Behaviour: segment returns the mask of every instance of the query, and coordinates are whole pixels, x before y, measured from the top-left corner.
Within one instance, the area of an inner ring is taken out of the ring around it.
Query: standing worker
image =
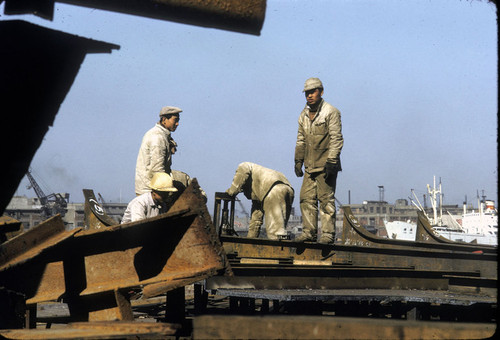
[[[225,192],[231,196],[235,196],[242,191],[247,198],[252,200],[251,217],[247,237],[251,237],[255,238],[259,237],[261,226],[265,217],[266,231],[268,238],[272,239],[276,239],[287,234],[285,228],[289,218],[294,197],[294,190],[285,176],[280,172],[249,162],[243,162],[238,166],[230,188]]]
[[[164,106],[159,113],[160,119],[158,123],[144,135],[138,155],[136,164],[135,183],[135,192],[137,196],[150,191],[149,187],[149,183],[152,177],[155,172],[164,172],[171,173],[172,156],[177,146],[171,137],[171,132],[174,132],[179,124],[181,109],[173,106]]]
[[[174,202],[176,197],[175,194],[177,190],[174,186],[172,176],[163,172],[159,172],[154,174],[148,187],[150,191],[135,197],[128,205],[124,213],[121,223],[133,222],[136,221],[157,216],[160,214],[167,212]]]
[[[319,202],[319,213],[321,221],[321,236],[319,242],[326,244],[333,244],[335,240],[335,222],[336,218],[335,195],[337,175],[341,168],[340,155],[343,145],[343,141],[340,111],[325,101],[322,97],[324,90],[322,82],[317,78],[310,78],[305,81],[304,91],[307,103],[299,116],[298,125],[298,131],[295,152],[295,173],[298,178],[304,176],[300,194],[300,205],[303,222],[303,233],[295,240],[300,242],[309,241],[316,242],[318,230],[318,200]],[[305,175],[301,168],[303,164],[305,169]]]

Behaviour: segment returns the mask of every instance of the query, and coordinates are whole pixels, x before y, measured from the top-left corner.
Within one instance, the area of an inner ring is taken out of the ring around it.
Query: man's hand
[[[339,165],[339,161],[340,160],[336,159],[332,161],[327,161],[325,165],[325,180],[329,180],[327,179],[331,176],[333,177],[337,174],[340,169]]]
[[[295,161],[295,173],[297,177],[302,177],[303,175],[302,167],[303,163],[302,161]]]

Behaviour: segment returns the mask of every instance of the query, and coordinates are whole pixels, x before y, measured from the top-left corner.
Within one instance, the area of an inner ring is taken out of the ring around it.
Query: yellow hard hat
[[[177,190],[174,186],[172,177],[170,174],[163,172],[155,172],[151,180],[149,187],[153,190],[157,191],[172,192],[176,192]]]

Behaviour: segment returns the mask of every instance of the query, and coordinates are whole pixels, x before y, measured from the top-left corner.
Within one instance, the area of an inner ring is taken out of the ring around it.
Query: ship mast
[[[442,203],[441,188],[441,180],[439,189],[440,190],[436,189],[436,184],[435,175],[434,177],[433,184],[433,188],[431,189],[429,184],[427,184],[428,194],[429,192],[429,197],[433,211],[433,219],[432,224],[440,226],[442,226],[442,220],[440,217],[438,220],[437,207],[437,197],[439,193],[439,203],[441,211],[441,217],[442,215],[442,206],[441,201]]]

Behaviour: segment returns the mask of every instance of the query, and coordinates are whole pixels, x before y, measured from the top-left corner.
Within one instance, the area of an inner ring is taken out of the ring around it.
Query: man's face
[[[165,117],[164,119],[163,117],[162,124],[165,128],[171,132],[175,131],[177,127],[179,124],[180,119],[179,115],[173,115],[168,119]]]
[[[158,204],[166,203],[168,204],[172,202],[173,198],[174,195],[170,192],[165,192],[152,190],[152,197],[155,203]]]
[[[312,89],[314,90],[309,90],[305,92],[305,95],[307,102],[308,105],[314,105],[318,104],[321,100],[323,92],[322,90],[318,89]]]

